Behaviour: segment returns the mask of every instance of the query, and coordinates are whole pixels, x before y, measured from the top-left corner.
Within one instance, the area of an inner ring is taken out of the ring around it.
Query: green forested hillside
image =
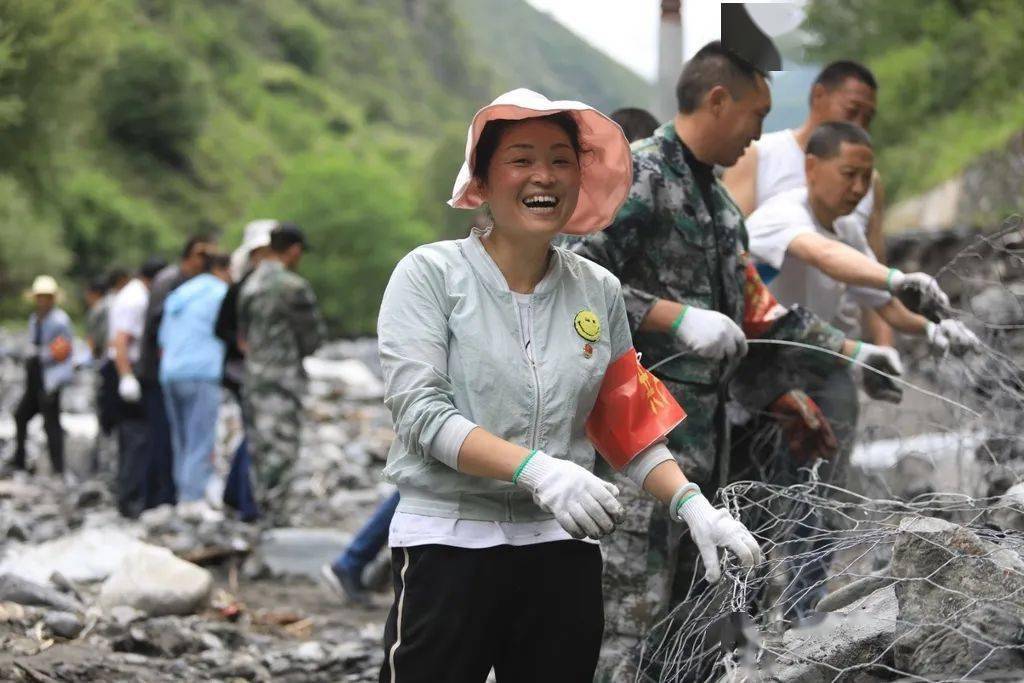
[[[257,217],[292,218],[306,227],[316,248],[302,269],[313,280],[336,333],[371,331],[380,294],[393,264],[414,245],[463,230],[465,218],[442,205],[461,160],[467,117],[504,87],[522,84],[481,56],[469,33],[495,29],[470,26],[449,0],[0,0],[0,289],[0,316],[20,310],[19,292],[37,272],[52,272],[71,290],[115,264],[133,267],[153,251],[172,257],[186,234],[198,231],[219,233],[226,248],[233,247],[245,221]],[[603,70],[616,66],[570,35],[569,48],[580,59],[559,76],[579,86],[571,94],[594,100],[593,83],[604,84]],[[541,51],[530,34],[522,34],[523,51]],[[549,47],[560,38],[550,32],[536,39]],[[556,80],[552,92],[570,92]],[[502,5],[521,6],[524,0],[506,0]]]
[[[503,0],[455,0],[455,5],[471,26],[470,37],[480,55],[494,65],[499,85],[506,87],[525,86],[556,99],[580,99],[608,113],[622,106],[650,107],[654,97],[654,87],[620,64],[593,48],[551,17],[524,2]]]
[[[879,165],[886,178],[890,197],[897,199],[929,188],[951,177],[984,152],[1004,146],[1012,134],[1024,128],[1024,44],[1020,33],[1024,22],[1024,4],[1018,0],[812,0],[805,27],[818,38],[810,56],[822,61],[840,58],[862,59],[875,71],[880,83],[878,113],[872,131],[880,151]]]

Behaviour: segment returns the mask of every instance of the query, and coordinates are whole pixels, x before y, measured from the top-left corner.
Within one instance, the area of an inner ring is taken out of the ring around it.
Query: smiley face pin
[[[589,310],[582,310],[575,316],[574,323],[574,328],[581,338],[588,342],[597,342],[600,337],[601,328],[599,320],[596,314]]]

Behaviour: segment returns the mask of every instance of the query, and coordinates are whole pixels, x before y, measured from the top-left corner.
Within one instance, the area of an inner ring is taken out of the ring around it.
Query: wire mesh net
[[[732,451],[747,454],[731,482],[717,495],[761,542],[765,561],[749,571],[728,559],[722,579],[709,588],[698,561],[683,568],[676,578],[676,606],[641,644],[639,681],[860,681],[1024,680],[1024,483],[1024,387],[1024,334],[1024,237],[1021,216],[1012,216],[993,234],[971,237],[953,233],[937,239],[908,240],[894,250],[894,262],[904,270],[934,271],[956,307],[953,311],[983,339],[983,350],[963,359],[931,356],[923,343],[900,343],[910,387],[899,405],[866,401],[850,420],[857,441],[846,469],[827,462],[800,468],[790,460],[774,420],[763,420],[733,439]]]

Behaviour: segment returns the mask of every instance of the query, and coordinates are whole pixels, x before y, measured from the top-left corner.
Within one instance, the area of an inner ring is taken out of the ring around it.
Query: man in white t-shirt
[[[147,448],[147,425],[141,398],[141,386],[136,378],[133,366],[139,361],[146,309],[149,301],[149,283],[165,264],[162,260],[151,259],[142,266],[138,275],[118,291],[111,304],[108,320],[109,357],[115,366],[118,378],[117,391],[119,397],[117,411],[118,460],[116,493],[118,510],[124,517],[135,518],[142,512],[144,506]]]
[[[744,214],[748,215],[777,194],[805,186],[804,159],[807,143],[812,133],[820,124],[830,121],[846,121],[868,131],[876,109],[877,83],[871,71],[859,63],[843,60],[828,64],[816,78],[811,88],[809,114],[800,127],[766,134],[751,146],[736,165],[727,170],[723,181]],[[884,187],[876,170],[868,191],[851,214],[845,219],[864,234],[867,243],[879,261],[885,262],[883,224]],[[878,345],[892,346],[892,330],[867,307],[862,308],[866,337]],[[851,299],[844,308],[843,315],[834,322],[851,337],[860,337],[859,300]]]
[[[806,187],[788,190],[769,199],[747,219],[751,252],[767,285],[782,305],[802,304],[830,323],[838,315],[842,297],[846,292],[861,304],[875,310],[885,322],[903,333],[925,335],[935,352],[962,354],[978,345],[977,337],[958,321],[945,319],[945,295],[935,298],[941,304],[926,312],[936,323],[910,310],[889,292],[904,293],[909,290],[939,289],[933,278],[923,273],[906,274],[879,264],[860,230],[847,218],[868,191],[873,171],[874,157],[868,133],[851,123],[832,122],[820,125],[809,138],[805,163]]]

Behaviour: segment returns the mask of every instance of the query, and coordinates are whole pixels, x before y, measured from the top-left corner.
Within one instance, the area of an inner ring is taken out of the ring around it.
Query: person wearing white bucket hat
[[[552,100],[523,88],[503,95],[477,113],[469,129],[465,159],[449,203],[458,209],[485,206],[494,224],[463,239],[420,246],[397,265],[382,300],[377,330],[386,392],[396,434],[384,475],[399,488],[401,499],[390,528],[396,596],[386,626],[381,681],[484,681],[493,667],[499,681],[591,681],[596,665],[603,627],[599,538],[613,531],[621,512],[616,487],[593,475],[596,448],[607,462],[664,503],[717,555],[716,547],[727,547],[747,565],[759,561],[760,551],[749,532],[725,510],[715,510],[690,485],[664,445],[664,436],[686,416],[660,383],[640,366],[631,341],[620,285],[607,270],[551,244],[558,233],[589,234],[607,225],[623,202],[631,182],[630,148],[617,125],[587,104]]]
[[[28,422],[37,414],[42,413],[51,467],[54,474],[61,475],[64,469],[64,435],[59,421],[61,390],[72,379],[74,371],[72,349],[73,332],[69,315],[56,305],[62,293],[55,279],[47,274],[35,278],[26,296],[35,305],[28,322],[29,353],[25,362],[26,377],[24,393],[14,413],[16,428],[15,450],[12,465],[14,469],[26,469],[26,443]]]

